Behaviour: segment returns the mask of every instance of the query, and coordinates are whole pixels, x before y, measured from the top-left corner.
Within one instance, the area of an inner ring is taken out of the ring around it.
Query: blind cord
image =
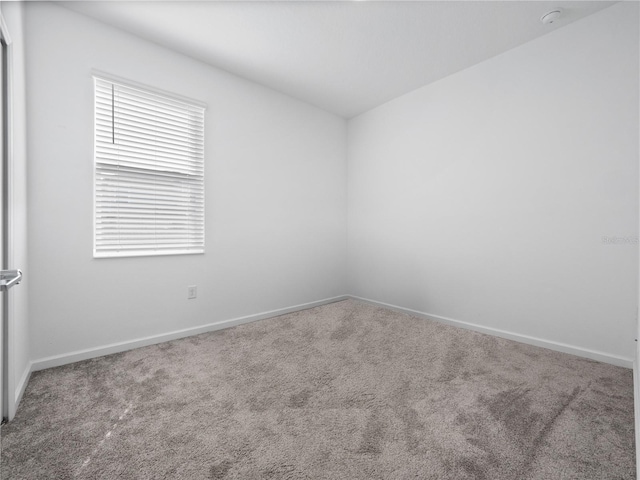
[[[112,106],[111,110],[112,118],[112,144],[115,144],[115,99],[114,90],[114,86],[112,83],[111,88],[111,92],[112,96],[111,100]]]

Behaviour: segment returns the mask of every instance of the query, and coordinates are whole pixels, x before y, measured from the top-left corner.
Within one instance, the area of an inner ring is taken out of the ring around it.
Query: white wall
[[[29,157],[29,231],[32,356],[34,360],[178,330],[346,294],[346,124],[343,119],[273,91],[175,53],[50,3],[26,4]],[[206,254],[200,255],[113,259],[92,259],[93,91],[91,68],[206,102]],[[198,299],[187,301],[187,285],[198,286]]]
[[[628,359],[632,357],[637,288],[638,248],[633,244],[604,245],[601,237],[632,237],[638,235],[638,87],[637,4],[620,4],[384,105],[348,122],[349,287],[346,283],[347,142],[344,120],[49,3],[30,3],[26,5],[29,160],[29,282],[32,359],[37,360],[328,298],[348,293],[428,313]],[[207,252],[204,256],[92,259],[92,68],[207,102]],[[198,300],[186,301],[186,285],[198,284]]]
[[[11,104],[12,128],[11,135],[12,155],[10,159],[11,181],[10,199],[11,205],[10,251],[9,268],[21,268],[25,276],[23,282],[9,291],[10,322],[9,327],[9,350],[10,360],[9,385],[11,397],[9,403],[9,417],[12,418],[27,380],[30,367],[30,338],[28,310],[28,289],[30,272],[27,255],[27,150],[26,127],[25,55],[25,45],[23,7],[22,2],[3,2],[2,13],[7,25],[12,42],[10,46],[10,62]]]
[[[355,295],[451,319],[564,344],[631,361],[633,357],[638,273],[638,4],[632,2],[618,4],[508,52],[394,100],[348,122],[349,290]],[[627,244],[603,245],[604,237],[632,237]]]

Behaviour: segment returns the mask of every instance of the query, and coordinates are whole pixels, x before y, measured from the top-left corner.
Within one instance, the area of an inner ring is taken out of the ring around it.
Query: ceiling
[[[352,117],[408,92],[485,60],[613,4],[609,1],[448,1],[403,2],[397,1],[294,2],[118,1],[74,1],[59,3],[70,9],[87,15],[174,50],[317,106],[346,118]],[[539,20],[543,14],[557,7],[564,8],[562,19],[551,25],[543,25]]]

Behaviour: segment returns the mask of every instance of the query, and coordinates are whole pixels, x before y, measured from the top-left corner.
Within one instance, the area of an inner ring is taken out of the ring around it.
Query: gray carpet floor
[[[630,370],[472,332],[349,300],[267,320],[34,373],[14,421],[2,428],[2,479],[490,479],[635,479],[632,374]]]

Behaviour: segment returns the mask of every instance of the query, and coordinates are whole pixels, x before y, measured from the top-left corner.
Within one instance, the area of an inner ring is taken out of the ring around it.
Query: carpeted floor
[[[630,370],[435,323],[349,300],[250,324],[34,373],[14,421],[2,428],[2,479],[453,479],[504,480],[546,479],[635,479],[632,374]]]

